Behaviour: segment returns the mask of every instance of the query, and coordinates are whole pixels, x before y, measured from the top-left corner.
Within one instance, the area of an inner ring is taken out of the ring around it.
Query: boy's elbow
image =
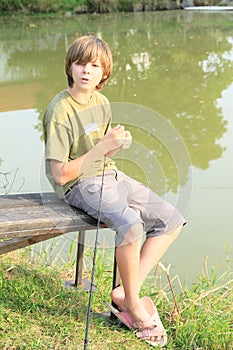
[[[59,186],[63,186],[68,182],[67,177],[64,173],[63,169],[64,165],[64,163],[59,162],[55,160],[54,162],[52,159],[51,163],[51,167],[53,179],[55,183]]]
[[[68,181],[65,177],[61,175],[62,176],[54,176],[54,180],[56,184],[60,186],[64,186]]]
[[[52,161],[51,164],[52,174],[54,182],[59,186],[63,186],[65,185],[72,180],[76,178],[72,176],[74,174],[72,174],[67,166],[68,163],[63,163],[56,161]]]

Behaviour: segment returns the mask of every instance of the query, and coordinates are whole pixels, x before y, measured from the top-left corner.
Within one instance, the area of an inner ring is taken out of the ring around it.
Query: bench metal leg
[[[114,260],[113,276],[113,278],[112,289],[117,288],[115,287],[119,286],[120,282],[120,276],[119,271],[117,266],[116,257],[116,249],[115,247]]]
[[[76,266],[75,281],[74,286],[77,287],[82,285],[82,278],[83,264],[84,254],[85,236],[86,231],[79,231],[78,241],[77,248],[77,253]]]
[[[86,231],[79,231],[78,241],[77,246],[77,255],[76,264],[75,281],[73,286],[79,288],[81,287],[83,290],[88,291],[90,290],[91,282],[85,278],[83,280],[83,269],[84,253],[85,241]],[[92,286],[94,292],[96,289],[96,287],[94,286]]]
[[[114,289],[118,286],[120,285],[120,276],[119,271],[117,266],[116,257],[116,247],[115,250],[114,255],[114,259],[113,276],[112,289]],[[113,320],[117,319],[117,318],[111,311],[110,315],[110,319]],[[112,307],[113,305],[116,309],[117,307],[117,306],[112,300]]]
[[[74,281],[67,281],[66,280],[65,285],[68,289],[72,288],[76,288],[81,287],[85,290],[88,290],[90,283],[87,281],[82,279],[83,265],[84,257],[84,253],[85,239],[86,231],[79,231],[78,233],[77,252],[76,262],[75,279]]]

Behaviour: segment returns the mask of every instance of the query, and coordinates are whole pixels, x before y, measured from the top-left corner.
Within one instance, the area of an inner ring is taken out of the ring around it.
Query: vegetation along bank
[[[6,14],[10,14],[10,15],[18,13],[28,14],[51,13],[65,13],[70,14],[93,13],[127,12],[151,11],[164,10],[181,9],[186,6],[215,5],[229,5],[230,0],[221,0],[221,2],[217,0],[140,0],[75,0],[0,0],[0,12],[2,15]]]
[[[82,350],[85,331],[87,308],[89,294],[81,289],[65,289],[64,281],[71,280],[74,273],[73,263],[68,263],[59,268],[48,266],[45,262],[44,253],[41,258],[35,254],[33,262],[30,249],[26,248],[19,252],[13,252],[0,257],[0,349],[11,350],[35,349],[42,350],[54,349],[61,350]],[[161,318],[168,333],[168,343],[165,350],[233,350],[233,327],[232,320],[233,300],[233,282],[231,268],[231,262],[228,258],[228,266],[223,274],[219,275],[216,273],[217,269],[211,268],[211,275],[205,262],[203,270],[190,287],[183,286],[177,276],[172,276],[173,272],[161,264],[143,287],[142,295],[149,295],[156,303]],[[95,275],[95,282],[97,287],[93,296],[91,319],[89,330],[89,341],[88,350],[149,350],[147,343],[136,338],[134,333],[122,327],[116,323],[110,324],[103,317],[94,317],[106,310],[102,300],[109,301],[112,282],[112,257],[106,260],[107,253],[103,250],[98,254]],[[90,271],[86,269],[86,277],[90,280]]]

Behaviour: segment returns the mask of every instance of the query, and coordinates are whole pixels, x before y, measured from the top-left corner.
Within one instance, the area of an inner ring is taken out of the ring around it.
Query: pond
[[[189,11],[167,11],[163,12],[96,15],[81,15],[73,17],[24,17],[0,18],[1,25],[0,40],[1,53],[0,62],[0,193],[31,192],[52,190],[44,176],[43,159],[42,119],[44,110],[52,97],[67,86],[64,71],[64,61],[67,48],[77,35],[93,32],[97,33],[107,41],[113,53],[114,64],[112,77],[103,92],[112,103],[113,120],[127,125],[134,137],[132,149],[124,152],[116,159],[119,167],[132,176],[147,184],[178,207],[189,221],[178,239],[164,256],[164,262],[171,264],[173,273],[188,278],[198,275],[207,256],[208,264],[224,271],[227,257],[232,261],[233,225],[232,207],[233,189],[233,101],[233,12],[197,13]],[[101,241],[109,247],[114,236],[106,230],[101,233]],[[59,239],[59,248],[71,242],[76,236],[65,236]],[[63,254],[58,254],[57,262]]]

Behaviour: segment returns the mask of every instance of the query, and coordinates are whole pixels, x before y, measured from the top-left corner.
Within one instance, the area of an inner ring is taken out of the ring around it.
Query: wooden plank
[[[61,227],[71,227],[75,228],[75,230],[87,227],[87,229],[91,229],[92,227],[96,227],[96,220],[93,218],[82,212],[81,213],[76,211],[72,212],[70,209],[67,211],[60,208],[51,209],[47,208],[46,209],[28,208],[28,210],[24,210],[23,208],[18,208],[16,209],[10,209],[0,210],[0,233],[7,234],[12,232],[27,231],[32,231],[30,232],[41,230],[52,229]]]
[[[0,195],[0,239],[4,239],[0,244],[0,255],[56,237],[65,233],[79,231],[79,237],[77,253],[77,257],[76,274],[74,286],[80,286],[82,283],[82,274],[84,254],[85,235],[85,231],[91,229],[96,228],[97,220],[88,215],[82,211],[69,206],[63,201],[57,197],[55,193],[50,192],[48,193],[34,193],[10,195]],[[100,227],[106,227],[103,223]]]
[[[49,232],[53,234],[63,233],[75,231],[92,229],[96,227],[97,221],[82,211],[71,207],[57,197],[55,193],[46,193],[44,194],[34,193],[32,194],[22,194],[16,195],[0,196],[0,238],[4,238],[34,235],[43,235]],[[102,227],[106,227],[103,224]]]
[[[16,231],[9,233],[4,234],[3,232],[0,236],[0,239],[7,239],[12,238],[29,236],[30,235],[34,237],[41,236],[45,236],[49,234],[56,235],[60,235],[71,232],[75,232],[81,230],[81,227],[83,230],[88,229],[93,229],[96,227],[94,226],[90,226],[84,225],[83,227],[77,226],[76,226],[55,227],[50,229],[46,228],[42,229],[37,229],[20,231]]]
[[[76,274],[74,286],[79,286],[82,282],[82,273],[84,253],[85,235],[84,231],[95,228],[97,224],[96,220],[82,211],[71,207],[59,198],[52,192],[46,193],[33,193],[10,195],[0,195],[0,239],[8,239],[0,242],[0,255],[18,249],[38,243],[69,232],[80,231],[78,244]],[[116,286],[119,277],[117,271],[117,266],[115,260],[114,269],[113,286]],[[101,223],[102,228],[107,227]]]
[[[12,251],[22,248],[41,242],[55,237],[60,235],[60,233],[58,234],[49,234],[41,236],[30,236],[15,238],[11,239],[6,241],[0,242],[0,255],[5,254]]]
[[[77,231],[84,230],[90,230],[96,228],[96,222],[93,218],[93,223],[88,223],[78,218],[73,221],[72,223],[67,221],[60,222],[55,224],[52,222],[44,223],[42,228],[42,221],[38,222],[31,222],[27,225],[23,223],[22,225],[19,223],[9,223],[11,224],[10,228],[8,225],[8,231],[4,230],[0,234],[1,239],[5,238],[9,238],[27,236],[31,235],[36,236],[41,235],[45,235],[49,233],[56,234],[54,233],[60,234]],[[101,225],[102,228],[106,227],[105,225]]]
[[[60,204],[64,203],[61,199],[60,200],[54,192],[46,192],[44,193],[25,193],[2,195],[0,195],[0,209],[5,208],[12,208],[28,206],[39,206],[43,205],[44,202],[45,204],[52,203],[60,203]]]

